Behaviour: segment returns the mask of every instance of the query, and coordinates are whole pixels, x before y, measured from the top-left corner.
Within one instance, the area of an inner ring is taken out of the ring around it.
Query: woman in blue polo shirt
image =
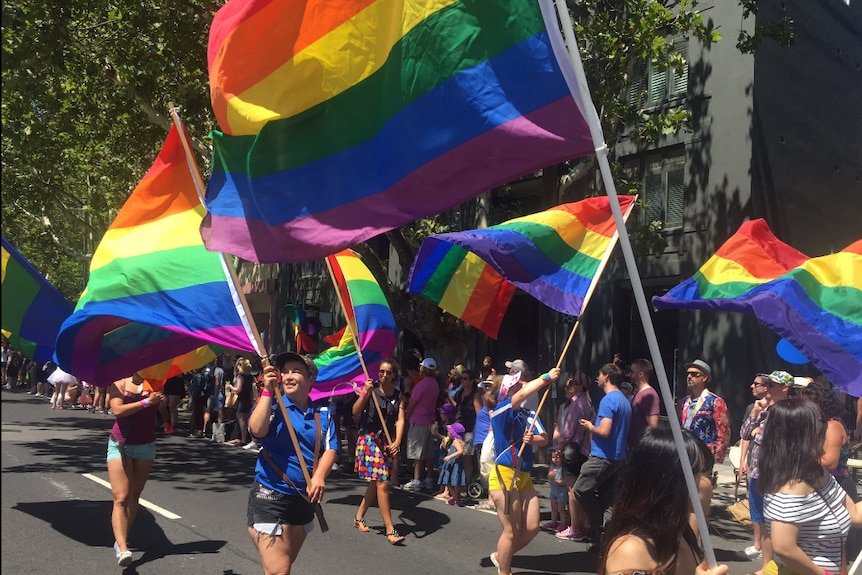
[[[501,575],[510,575],[512,558],[515,552],[525,547],[539,532],[540,511],[538,498],[530,476],[533,463],[533,446],[543,447],[548,444],[548,435],[534,411],[523,408],[524,401],[544,386],[559,378],[560,368],[553,368],[546,374],[525,384],[519,382],[519,375],[496,376],[485,397],[486,405],[492,410],[491,427],[493,432],[496,457],[489,479],[489,491],[503,530],[497,544],[497,549],[489,557]],[[507,491],[512,500],[511,509],[506,509],[505,499]]]
[[[249,419],[249,429],[254,439],[261,447],[255,467],[255,479],[250,491],[247,512],[248,531],[259,553],[265,573],[285,573],[289,574],[307,535],[313,527],[314,505],[322,502],[326,488],[325,481],[337,457],[338,443],[336,429],[327,406],[317,407],[310,403],[309,394],[318,370],[310,358],[287,351],[276,357],[276,365],[264,368],[264,387]],[[281,410],[273,397],[274,393],[282,393],[287,413],[299,443],[302,459],[309,470],[310,484],[305,481],[303,470]]]

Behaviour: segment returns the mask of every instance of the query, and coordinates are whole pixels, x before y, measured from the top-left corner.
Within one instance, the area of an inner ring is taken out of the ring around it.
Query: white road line
[[[176,520],[182,517],[169,511],[144,499],[139,500],[140,505],[150,510],[159,514],[168,519]],[[82,474],[82,475],[82,476],[110,490],[111,488],[110,483],[88,473]]]

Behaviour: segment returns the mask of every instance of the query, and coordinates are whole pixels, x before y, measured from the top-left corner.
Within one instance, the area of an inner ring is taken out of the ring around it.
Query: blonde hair
[[[239,360],[238,360],[236,365],[237,371],[241,374],[250,374],[252,366],[250,360],[244,358]]]

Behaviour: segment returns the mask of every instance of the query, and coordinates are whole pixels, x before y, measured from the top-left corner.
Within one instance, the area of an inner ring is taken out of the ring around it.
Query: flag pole
[[[350,331],[353,342],[357,352],[361,366],[367,380],[371,378],[364,360],[357,336],[356,329],[355,319],[351,320],[348,315],[345,302],[337,283],[332,265],[328,257],[324,258],[336,293],[337,297],[345,316],[348,320],[348,324],[347,329]],[[376,395],[372,390],[371,397],[387,441],[389,446],[392,444],[392,439]]]
[[[598,284],[599,279],[608,263],[612,252],[619,238],[619,232],[615,231],[614,235],[611,240],[586,292],[581,308],[581,312],[576,321],[574,326],[557,362],[556,368],[560,368],[576,333],[580,324],[581,317],[589,302]],[[550,386],[548,386],[545,391],[535,412],[538,415],[542,410],[550,393]],[[519,467],[521,458],[523,454],[526,444],[522,443],[516,457],[514,470]],[[635,197],[635,200],[629,204],[629,208],[624,215],[624,222],[627,220],[632,210],[637,197]],[[526,433],[531,433],[535,426],[537,418],[534,418],[527,429]],[[516,481],[517,474],[515,474],[510,485],[510,490],[514,488]],[[508,513],[511,509],[510,503],[506,508]]]
[[[246,330],[260,357],[262,366],[266,367],[270,365],[268,358],[245,295],[240,288],[239,280],[233,265],[227,259],[225,254],[221,252],[222,266],[228,273],[232,283],[232,290],[235,300],[242,308]],[[173,102],[169,102],[169,111],[176,127],[185,152],[188,165],[192,175],[199,200],[203,206],[203,202],[205,187],[203,178],[187,137],[185,127],[179,116],[179,108],[175,106]],[[281,390],[281,384],[279,381],[279,391],[275,395],[305,480],[307,485],[311,485],[311,476],[306,462],[303,456],[296,432],[288,415]],[[328,530],[320,504],[312,504],[318,518],[322,532]]]
[[[574,34],[574,28],[566,5],[558,0],[540,0],[540,5],[547,25],[552,3],[558,17],[553,17],[554,25],[562,27],[571,67],[576,79],[577,91],[584,97],[584,101],[578,102],[590,129],[604,186],[607,193],[619,236],[619,240],[651,356],[662,393],[662,399],[668,414],[676,414],[669,383],[637,266],[614,183],[608,158],[608,148],[604,140],[600,120],[593,104]],[[688,456],[678,419],[675,415],[668,418],[675,442],[688,492],[697,521],[706,560],[710,568],[714,568],[717,562],[691,467],[688,463]],[[560,60],[561,53],[556,55],[561,68],[565,62]],[[552,34],[557,31],[548,26],[548,33]]]

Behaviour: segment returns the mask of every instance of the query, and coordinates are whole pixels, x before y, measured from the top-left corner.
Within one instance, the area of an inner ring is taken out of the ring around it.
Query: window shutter
[[[643,107],[644,103],[647,78],[647,64],[644,60],[635,64],[632,73],[630,85],[629,84],[628,101],[629,105],[639,108]]]
[[[652,105],[659,103],[667,96],[667,82],[668,70],[657,70],[651,63],[649,67],[650,71],[649,84],[648,103]]]
[[[663,209],[664,205],[663,196],[662,175],[660,171],[655,172],[650,168],[644,179],[644,191],[647,205],[644,211],[644,223],[647,224],[656,220],[663,220]]]
[[[667,169],[667,213],[665,223],[665,228],[671,228],[683,226],[684,206],[684,157],[679,157],[668,160]]]
[[[688,40],[680,40],[674,44],[674,51],[684,58],[686,63],[682,71],[678,72],[672,69],[673,79],[671,87],[671,96],[683,96],[687,94],[688,88]]]

